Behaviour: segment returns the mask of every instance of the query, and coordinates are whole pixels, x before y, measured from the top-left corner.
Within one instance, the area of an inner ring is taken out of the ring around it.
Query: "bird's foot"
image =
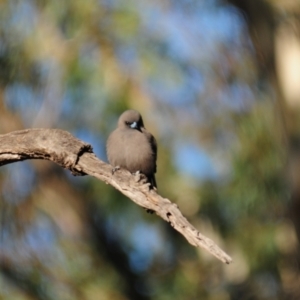
[[[112,174],[113,176],[115,172],[119,170],[120,170],[120,166],[116,166],[115,168],[114,166],[111,172],[112,172]]]
[[[139,183],[141,186],[143,190],[148,191],[149,191],[150,187],[150,182],[149,184],[147,176],[142,173],[139,171],[138,171],[134,173],[133,172],[134,178],[135,183]]]
[[[151,190],[157,193],[157,187],[152,185],[151,186]]]
[[[134,172],[136,173],[131,173],[134,175],[135,181],[136,182],[138,183],[139,181],[142,185],[143,184],[147,182],[147,177],[139,171]]]

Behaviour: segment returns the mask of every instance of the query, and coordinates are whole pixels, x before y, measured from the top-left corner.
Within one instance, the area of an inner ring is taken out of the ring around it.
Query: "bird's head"
[[[141,116],[140,113],[135,110],[126,110],[120,117],[118,123],[118,127],[123,128],[127,128],[139,130],[144,127],[143,121]]]

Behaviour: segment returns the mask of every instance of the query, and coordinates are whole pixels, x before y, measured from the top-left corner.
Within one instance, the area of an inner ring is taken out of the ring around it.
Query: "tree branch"
[[[168,222],[187,239],[189,243],[197,247],[202,247],[208,251],[223,262],[228,264],[233,260],[211,240],[200,233],[189,223],[179,210],[178,206],[167,199],[162,197],[153,190],[146,189],[140,182],[137,182],[136,177],[126,170],[119,170],[112,175],[112,167],[97,158],[92,151],[92,147],[63,130],[55,129],[27,129],[6,134],[0,136],[0,166],[11,163],[28,159],[41,159],[53,161],[62,167],[68,169],[75,175],[90,175],[111,185],[128,197],[137,204],[145,208],[153,211],[164,220]]]

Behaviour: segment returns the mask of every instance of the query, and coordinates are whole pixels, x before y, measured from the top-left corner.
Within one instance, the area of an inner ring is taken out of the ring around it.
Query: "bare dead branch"
[[[39,159],[50,160],[64,168],[68,169],[75,175],[90,175],[113,186],[118,190],[140,206],[153,211],[164,220],[168,222],[187,239],[189,243],[197,247],[202,247],[208,251],[223,262],[228,264],[233,260],[211,240],[203,235],[192,226],[182,214],[177,205],[167,199],[162,197],[154,191],[137,181],[135,176],[125,170],[119,170],[112,175],[112,167],[97,158],[92,151],[92,147],[63,130],[55,129],[28,129],[0,135],[0,166],[11,163],[28,159]]]

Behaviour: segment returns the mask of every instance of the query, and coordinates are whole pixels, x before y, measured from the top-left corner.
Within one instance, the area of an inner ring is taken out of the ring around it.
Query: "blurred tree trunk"
[[[278,126],[277,130],[285,152],[286,158],[286,182],[290,190],[291,201],[287,211],[288,216],[293,223],[297,234],[298,240],[300,243],[300,134],[299,130],[300,94],[300,7],[298,1],[265,1],[261,0],[257,1],[247,0],[228,0],[227,2],[237,7],[245,16],[251,38],[256,52],[257,64],[260,80],[269,86],[274,92],[275,101],[274,110],[275,116],[278,120]],[[299,299],[300,295],[299,261],[300,262],[299,248],[289,260],[285,261],[289,266],[290,274],[294,274],[293,284],[286,289],[284,277],[282,280],[286,295],[290,299]]]
[[[259,76],[258,80],[263,83],[263,88],[269,90],[273,89],[275,104],[274,108],[276,116],[278,119],[278,131],[279,137],[287,150],[289,139],[287,129],[287,104],[288,104],[283,94],[278,67],[277,66],[276,47],[277,29],[280,24],[280,20],[275,8],[266,1],[262,0],[257,1],[245,0],[229,0],[227,1],[237,7],[244,15],[248,26],[249,32],[256,54],[258,74]]]

